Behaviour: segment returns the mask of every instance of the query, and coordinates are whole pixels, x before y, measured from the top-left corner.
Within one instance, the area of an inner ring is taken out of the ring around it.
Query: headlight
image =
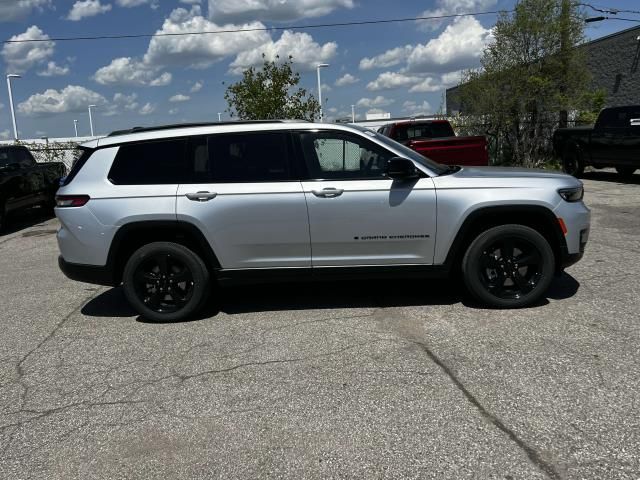
[[[583,199],[584,195],[584,186],[578,186],[580,187],[565,188],[558,190],[559,195],[567,202],[577,202]]]

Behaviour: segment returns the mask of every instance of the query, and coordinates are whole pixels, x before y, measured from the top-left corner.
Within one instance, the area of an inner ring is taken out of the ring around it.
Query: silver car
[[[62,225],[58,233],[60,269],[71,279],[106,285],[122,285],[129,302],[142,316],[155,321],[173,321],[192,316],[224,285],[242,282],[289,281],[362,277],[447,277],[460,273],[469,292],[484,305],[501,308],[517,308],[532,304],[544,295],[555,275],[582,257],[589,234],[590,212],[583,202],[583,186],[579,180],[564,174],[509,168],[464,168],[442,166],[375,132],[352,126],[283,121],[169,126],[119,132],[82,146],[83,153],[58,192],[56,213]]]

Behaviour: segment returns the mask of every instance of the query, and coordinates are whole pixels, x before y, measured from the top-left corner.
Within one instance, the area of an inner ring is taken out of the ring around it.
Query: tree
[[[512,13],[502,12],[493,31],[493,39],[483,52],[480,69],[464,72],[459,97],[463,114],[473,118],[471,122],[467,118],[465,123],[482,124],[484,132],[491,138],[494,161],[534,167],[549,159],[551,133],[565,117],[564,112],[577,112],[597,108],[596,100],[602,100],[602,93],[591,91],[589,74],[586,66],[584,52],[579,46],[584,42],[584,17],[577,2],[570,0],[521,0]]]
[[[278,63],[279,57],[274,61],[268,61],[263,53],[264,62],[261,69],[251,67],[243,72],[243,78],[238,82],[229,86],[224,95],[229,107],[226,111],[233,117],[237,117],[242,120],[299,119],[312,121],[320,115],[320,104],[313,96],[308,94],[306,89],[297,87],[300,81],[300,73],[293,71],[293,60],[290,55],[284,63]]]

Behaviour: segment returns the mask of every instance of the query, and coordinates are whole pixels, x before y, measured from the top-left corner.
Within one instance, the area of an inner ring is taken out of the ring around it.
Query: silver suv
[[[442,166],[375,132],[353,126],[272,121],[172,126],[122,131],[84,145],[82,154],[58,192],[56,213],[62,225],[58,233],[60,269],[71,279],[112,286],[122,285],[129,302],[142,316],[155,321],[173,321],[192,316],[225,284],[279,280],[343,279],[397,276],[445,277],[460,273],[469,292],[484,305],[513,309],[537,302],[549,286],[553,276],[582,257],[589,233],[590,213],[583,203],[583,185],[573,177],[549,172],[507,168],[464,168]]]

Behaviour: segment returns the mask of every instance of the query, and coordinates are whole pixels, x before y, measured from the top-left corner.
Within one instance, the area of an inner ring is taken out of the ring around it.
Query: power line
[[[78,37],[63,37],[40,39],[2,40],[3,44],[25,43],[32,43],[58,41],[81,41],[100,40],[123,39],[143,38],[166,37],[236,33],[267,31],[299,30],[338,27],[413,22],[428,20],[441,20],[469,16],[492,15],[498,14],[504,12],[508,13],[514,10],[501,10],[499,11],[492,11],[443,15],[393,19],[360,21],[318,24],[313,24],[297,26],[267,27],[194,32],[167,33],[115,35],[86,36]]]

